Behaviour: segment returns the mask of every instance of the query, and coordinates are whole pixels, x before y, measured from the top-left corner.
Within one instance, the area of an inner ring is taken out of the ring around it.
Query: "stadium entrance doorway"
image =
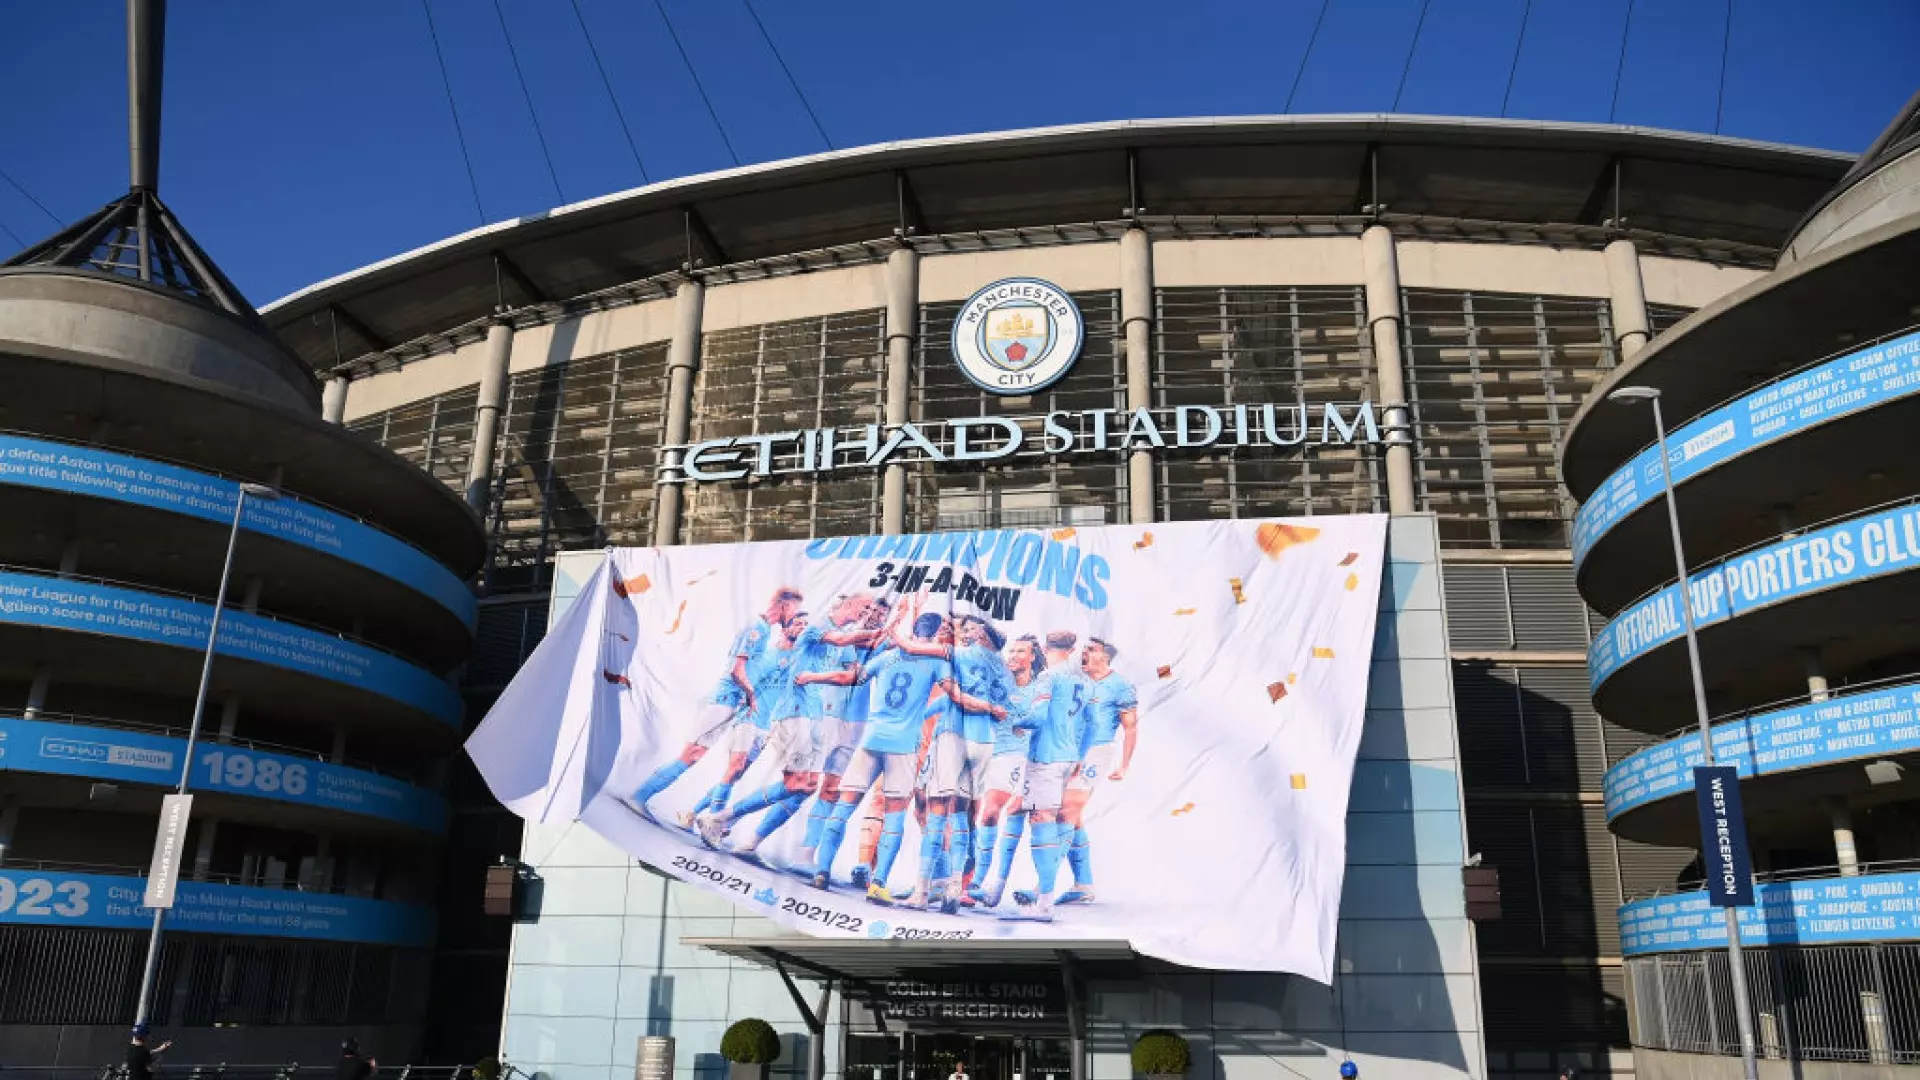
[[[850,1032],[846,1042],[845,1080],[946,1080],[963,1064],[969,1080],[1067,1080],[1071,1074],[1071,1041],[1063,1034],[1057,1037],[1027,1035],[906,1031],[888,1034]]]

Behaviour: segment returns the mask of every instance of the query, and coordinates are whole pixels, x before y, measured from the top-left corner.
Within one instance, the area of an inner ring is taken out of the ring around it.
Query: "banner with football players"
[[[716,892],[786,925],[820,935],[927,940],[1128,940],[1138,952],[1194,967],[1288,971],[1330,981],[1343,868],[1348,792],[1362,726],[1384,555],[1386,517],[1361,515],[830,539],[612,550],[467,744],[495,795],[530,821],[578,820],[658,870]]]

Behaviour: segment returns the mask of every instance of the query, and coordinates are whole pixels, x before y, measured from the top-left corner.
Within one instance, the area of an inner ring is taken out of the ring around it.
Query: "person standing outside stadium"
[[[1067,854],[1075,885],[1059,897],[1059,904],[1091,903],[1094,898],[1090,840],[1082,822],[1086,806],[1101,780],[1123,781],[1132,763],[1138,736],[1138,704],[1135,686],[1111,667],[1118,649],[1100,638],[1090,638],[1081,651],[1081,667],[1091,691],[1077,769],[1069,780],[1062,805],[1063,839],[1068,843]],[[1113,764],[1114,742],[1121,739],[1120,762]]]
[[[728,667],[717,688],[697,716],[695,733],[675,759],[657,769],[627,801],[643,816],[655,820],[648,804],[701,760],[712,747],[726,738],[730,754],[743,757],[751,753],[756,732],[751,725],[735,723],[751,715],[760,705],[756,686],[764,677],[764,662],[776,627],[784,628],[798,612],[803,598],[799,590],[789,587],[777,588],[765,612],[736,635],[728,654]]]
[[[164,1042],[156,1047],[149,1047],[150,1028],[144,1021],[133,1027],[126,1059],[126,1080],[154,1080],[154,1068],[160,1055],[166,1052],[172,1045],[171,1041]]]
[[[1022,801],[1029,765],[1029,751],[1037,713],[1049,707],[1051,682],[1045,678],[1046,660],[1039,641],[1033,635],[1024,635],[1007,646],[1005,657],[1012,683],[1009,695],[1009,715],[995,724],[993,755],[989,763],[979,815],[977,864],[983,869],[982,883],[968,894],[975,904],[990,907],[998,906],[1024,831],[1026,817]],[[1006,837],[1000,838],[1001,822],[1006,822]]]
[[[830,720],[837,721],[848,693],[845,687],[821,681],[817,676],[843,670],[864,645],[872,644],[878,632],[863,626],[873,602],[868,594],[842,594],[828,611],[827,625],[807,626],[793,642],[790,672],[785,689],[770,689],[768,699],[777,701],[766,749],[781,766],[783,776],[731,806],[711,807],[697,816],[694,824],[704,844],[717,849],[735,821],[762,810],[767,811],[750,839],[729,852],[758,862],[757,848],[792,816],[818,784],[821,764],[816,740]]]
[[[1079,762],[1079,751],[1092,687],[1071,661],[1078,636],[1070,631],[1052,631],[1046,637],[1048,705],[1028,720],[1034,731],[1029,750],[1029,771],[1025,794],[1032,832],[1029,846],[1038,882],[1036,892],[1030,896],[1015,895],[1018,907],[1005,918],[1047,921],[1052,919],[1053,892],[1060,863],[1064,855],[1064,836],[1060,813],[1069,777]]]

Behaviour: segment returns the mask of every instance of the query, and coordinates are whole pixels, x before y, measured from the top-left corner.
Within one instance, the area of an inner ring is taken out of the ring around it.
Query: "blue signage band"
[[[238,481],[186,468],[94,448],[0,433],[0,484],[89,496],[225,524],[231,521],[239,490]],[[455,615],[470,631],[476,623],[477,603],[470,589],[452,571],[407,542],[346,515],[286,495],[276,501],[250,500],[241,519],[243,529],[298,545],[371,570],[429,598]]]
[[[314,759],[263,751],[240,745],[200,742],[190,780],[191,791],[229,793],[357,814],[443,835],[447,826],[447,805],[440,795],[392,777]],[[0,770],[76,776],[110,781],[171,787],[178,777],[186,740],[168,736],[62,722],[0,717]]]
[[[1920,393],[1920,331],[1851,352],[1767,385],[1688,422],[1668,435],[1669,467],[1676,486],[1758,448],[1783,440],[1844,416],[1860,413]],[[1576,512],[1572,533],[1573,557],[1576,572],[1599,540],[1621,521],[1661,497],[1664,490],[1657,445],[1646,448],[1604,481]]]
[[[1743,946],[1864,943],[1920,939],[1920,873],[1910,872],[1763,883],[1754,886],[1754,905],[1736,910]],[[1711,905],[1705,890],[1633,901],[1617,909],[1623,953],[1629,955],[1725,948],[1728,940],[1724,913]]]
[[[190,932],[423,947],[432,944],[436,921],[431,908],[366,898],[182,880],[166,920],[167,930]],[[146,930],[151,925],[153,910],[142,906],[146,881],[138,876],[0,868],[0,924]]]
[[[459,694],[444,680],[391,654],[331,634],[264,616],[228,609],[222,617],[218,654],[297,672],[364,690],[417,709],[451,727],[458,727],[462,706]],[[91,633],[200,651],[205,648],[213,611],[211,603],[75,579],[15,571],[0,571],[0,623]]]
[[[1833,695],[1827,700],[1781,709],[1715,724],[1712,734],[1716,763],[1736,768],[1742,777],[1769,776],[1789,771],[1920,751],[1920,681]],[[1638,750],[1607,770],[1604,783],[1606,817],[1610,821],[1626,812],[1692,789],[1692,772],[1701,760],[1699,735],[1694,733]]]
[[[1691,575],[1689,581],[1696,626],[1704,628],[1777,603],[1885,575],[1920,568],[1920,504],[1910,504],[1869,513],[1732,556]],[[1596,690],[1625,664],[1685,635],[1678,585],[1670,584],[1622,610],[1596,634],[1589,648],[1590,689]]]

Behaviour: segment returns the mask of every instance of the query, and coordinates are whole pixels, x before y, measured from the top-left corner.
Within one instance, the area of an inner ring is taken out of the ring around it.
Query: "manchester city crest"
[[[952,350],[959,367],[968,379],[992,393],[1011,396],[1029,395],[1063,378],[1077,358],[1084,339],[1084,323],[1078,307],[1066,293],[1050,283],[1032,278],[1012,278],[994,282],[976,292],[962,307],[953,325]]]

